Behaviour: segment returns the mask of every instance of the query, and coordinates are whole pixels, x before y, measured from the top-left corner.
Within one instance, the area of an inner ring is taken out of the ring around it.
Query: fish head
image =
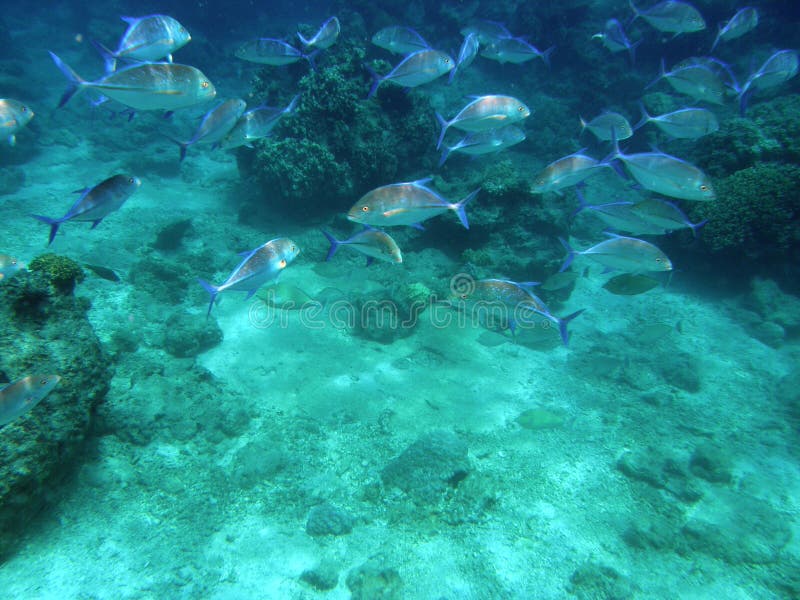
[[[192,40],[191,36],[186,28],[182,24],[172,17],[167,16],[163,16],[163,23],[169,37],[169,44],[173,51],[182,47]]]
[[[655,263],[654,268],[650,269],[653,271],[673,271],[673,266],[669,258],[662,252],[658,252],[654,257],[654,261]]]
[[[299,255],[300,250],[296,243],[288,238],[278,238],[267,243],[273,248],[276,264],[276,266],[281,270],[285,268]]]
[[[141,180],[135,176],[127,175],[120,176],[123,180],[121,185],[126,189],[129,195],[138,189],[141,185]]]
[[[7,112],[8,114],[13,116],[13,122],[9,124],[16,128],[24,127],[34,116],[34,112],[26,105],[16,100],[6,99],[4,100],[0,100],[0,111]]]
[[[450,56],[445,53],[437,53],[436,59],[436,70],[441,74],[447,73],[452,70],[455,66],[455,62]]]
[[[202,75],[198,80],[196,94],[200,101],[208,101],[213,99],[216,95],[216,89],[209,79]]]
[[[509,114],[514,116],[515,119],[520,120],[527,118],[531,115],[531,111],[527,105],[517,99],[513,99],[513,102],[511,102],[509,108]]]
[[[46,396],[58,383],[61,379],[60,375],[52,374],[47,374],[43,375],[31,375],[25,378],[25,389],[24,404],[33,406]]]
[[[377,205],[367,199],[363,198],[352,206],[347,215],[348,220],[358,223],[369,224],[372,220],[372,216],[379,212]]]
[[[716,196],[714,189],[710,180],[707,176],[703,175],[696,183],[696,190],[699,196],[704,200],[714,200]]]

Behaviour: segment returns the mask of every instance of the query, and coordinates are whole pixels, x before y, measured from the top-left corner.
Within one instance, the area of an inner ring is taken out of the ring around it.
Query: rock
[[[327,591],[335,588],[338,583],[339,570],[336,564],[326,559],[313,569],[307,570],[301,574],[300,579],[320,591]]]
[[[574,571],[570,579],[568,590],[580,600],[610,599],[621,600],[634,597],[634,587],[629,580],[614,569],[608,566],[591,563],[586,563]]]
[[[467,444],[453,433],[445,431],[436,431],[422,436],[388,464],[380,474],[385,485],[397,487],[408,494],[418,503],[433,503],[449,489],[455,488],[470,472]]]
[[[20,531],[44,505],[48,496],[52,496],[64,476],[70,473],[75,465],[92,424],[95,409],[103,400],[109,388],[112,374],[108,359],[104,354],[86,315],[88,302],[54,287],[47,272],[26,272],[22,271],[0,287],[0,318],[4,324],[0,336],[1,369],[11,380],[34,373],[54,373],[63,377],[55,389],[31,411],[0,428],[0,557],[12,550],[13,544],[21,538]]]
[[[314,507],[309,511],[306,527],[306,532],[312,536],[318,536],[331,535],[336,536],[349,534],[352,530],[353,526],[353,518],[345,511],[329,503],[325,503]]]
[[[397,570],[384,566],[380,557],[373,557],[363,564],[349,572],[346,581],[348,587],[351,592],[351,600],[398,600],[402,598],[402,580]]]
[[[216,321],[194,315],[186,314],[182,309],[172,313],[166,320],[164,332],[164,349],[172,355],[181,358],[193,357],[212,348],[220,343],[223,338],[223,334]]]
[[[722,449],[714,445],[708,443],[700,445],[696,448],[691,457],[689,465],[691,472],[695,475],[713,483],[729,483],[732,479],[730,458],[724,453]]]

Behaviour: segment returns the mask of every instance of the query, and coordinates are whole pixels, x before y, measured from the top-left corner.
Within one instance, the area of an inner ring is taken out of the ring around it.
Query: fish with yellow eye
[[[223,283],[217,286],[202,279],[197,280],[211,296],[207,317],[211,311],[218,295],[227,290],[247,292],[248,300],[264,284],[275,280],[286,267],[296,258],[300,251],[297,245],[290,238],[277,238],[267,242],[253,250],[240,253],[244,258]]]
[[[16,133],[27,125],[33,117],[34,113],[31,109],[21,102],[11,99],[0,99],[0,136],[6,136],[10,146],[14,146],[16,142]]]
[[[8,384],[0,389],[0,426],[7,424],[35,407],[42,399],[48,395],[61,379],[58,375],[30,375]]]

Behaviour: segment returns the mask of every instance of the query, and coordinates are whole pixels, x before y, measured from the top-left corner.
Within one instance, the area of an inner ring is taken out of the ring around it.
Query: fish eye
[[[700,190],[703,191],[707,191],[709,189],[707,185],[703,184],[701,185],[700,186]]]
[[[656,257],[655,261],[661,263],[663,259],[660,257]]]
[[[284,259],[283,259],[279,262],[279,266],[282,268],[286,267],[287,263],[288,262]]]
[[[23,113],[27,112],[27,110],[28,110],[26,106],[22,106],[21,110],[22,110]]]
[[[524,107],[520,105],[518,108],[519,113],[520,112],[524,112]]]
[[[207,81],[203,81],[201,84],[201,86],[203,89],[207,89],[209,87],[209,83]]]
[[[131,177],[128,179],[128,183],[132,184],[135,183],[135,178]]]
[[[14,258],[11,262],[12,266],[17,264],[17,260],[15,259]]]
[[[49,380],[46,378],[44,378],[39,381],[40,385],[45,385],[47,384]]]
[[[462,300],[466,300],[468,296],[466,295],[468,294],[461,294],[460,297]]]
[[[368,212],[369,211],[369,207],[367,206],[362,206],[361,210],[364,212]]]
[[[446,64],[449,64],[450,62],[450,61],[449,57],[446,57],[443,59]]]

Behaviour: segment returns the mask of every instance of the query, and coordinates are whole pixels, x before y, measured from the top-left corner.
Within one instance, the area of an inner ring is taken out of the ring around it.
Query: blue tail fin
[[[42,222],[47,224],[51,226],[49,237],[48,245],[50,245],[53,241],[60,225],[63,221],[59,219],[55,219],[48,217],[39,215],[31,214],[32,217]]]
[[[92,44],[101,56],[105,65],[105,71],[107,74],[115,71],[116,69],[117,60],[112,51],[96,40],[91,40]]]
[[[164,133],[164,137],[165,137],[180,147],[180,156],[179,161],[182,162],[185,158],[187,153],[188,147],[193,144],[191,141],[187,142],[182,141],[165,134]]]
[[[441,131],[438,140],[436,148],[438,150],[441,146],[446,132],[450,124],[442,117],[443,116],[436,111],[436,117],[438,122],[441,127]]]
[[[639,102],[639,107],[642,114],[641,118],[633,127],[634,132],[652,120],[652,116],[647,112],[646,108],[642,102]]]
[[[326,257],[326,261],[329,261],[335,254],[339,247],[341,243],[340,241],[336,239],[333,235],[326,231],[321,229],[322,232],[326,237],[330,243],[330,247]]]
[[[556,48],[555,45],[548,48],[543,52],[540,55],[546,66],[551,69],[550,56]]]
[[[372,98],[375,94],[379,86],[383,80],[371,67],[365,64],[364,67],[366,68],[373,80],[368,94],[367,99]]]
[[[451,152],[450,148],[446,146],[442,152],[438,165],[438,167],[442,167],[444,163],[445,163]]]
[[[465,208],[468,203],[475,198],[480,191],[480,187],[469,194],[455,205],[454,209],[461,223],[465,229],[469,229],[469,225],[466,213]]]
[[[575,318],[584,312],[585,309],[581,309],[565,317],[560,318],[554,317],[558,326],[562,341],[565,347],[568,346],[569,338],[569,334],[567,329],[567,325]]]
[[[48,52],[56,65],[61,71],[68,81],[68,87],[60,99],[58,107],[62,108],[81,88],[86,82],[55,54],[52,52]]]
[[[208,310],[207,314],[207,318],[209,317],[214,304],[217,297],[219,293],[219,288],[209,283],[202,279],[198,278],[198,281],[203,287],[210,295],[210,301]]]
[[[559,273],[564,271],[569,268],[569,267],[574,260],[577,253],[575,251],[565,239],[559,237],[558,239],[567,251],[567,255],[560,269],[559,268]]]

